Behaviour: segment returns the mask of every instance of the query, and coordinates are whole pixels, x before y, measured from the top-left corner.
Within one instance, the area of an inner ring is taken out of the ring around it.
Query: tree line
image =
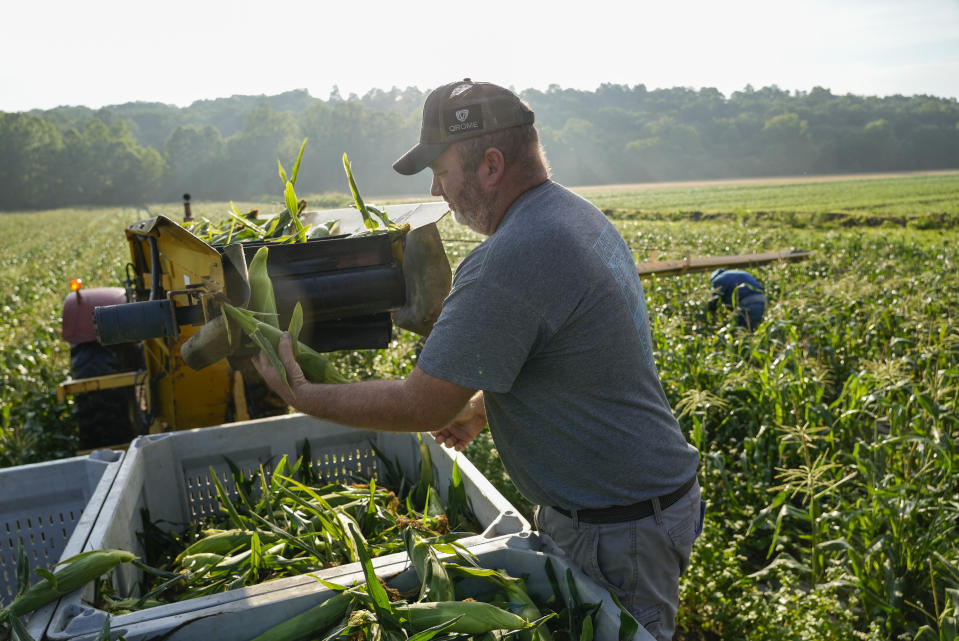
[[[136,205],[177,200],[185,192],[200,200],[255,200],[280,193],[277,160],[289,169],[304,138],[308,138],[296,191],[307,194],[348,191],[341,158],[347,152],[362,192],[372,195],[424,194],[429,188],[429,171],[410,179],[392,172],[391,163],[418,139],[422,105],[429,91],[393,88],[343,97],[335,89],[325,101],[300,89],[273,96],[238,96],[196,102],[187,107],[138,102],[101,108],[71,107],[0,114],[0,210],[23,210],[80,205]],[[882,97],[834,94],[821,86],[805,91],[747,87],[728,96],[713,88],[648,89],[643,85],[603,84],[592,92],[553,86],[544,91],[529,89],[517,92],[531,105],[555,179],[569,185],[956,168],[959,164],[959,101],[927,95]]]

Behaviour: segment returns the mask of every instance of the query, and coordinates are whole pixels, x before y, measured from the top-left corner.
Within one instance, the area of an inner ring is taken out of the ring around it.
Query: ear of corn
[[[13,617],[21,616],[57,599],[61,596],[77,589],[107,573],[120,563],[133,561],[137,557],[128,551],[109,549],[81,553],[63,562],[62,567],[53,573],[53,580],[45,578],[35,583],[3,610],[3,614]]]
[[[278,328],[274,327],[255,318],[251,312],[223,303],[222,307],[225,313],[262,349],[266,352],[271,361],[285,379],[285,369],[279,359],[277,348],[282,331]],[[344,383],[349,380],[338,372],[326,357],[300,342],[296,349],[297,355],[296,359],[308,380],[314,383]]]
[[[430,545],[417,535],[413,528],[409,527],[404,532],[404,538],[408,555],[421,582],[419,600],[436,601],[450,601],[455,600],[455,591],[451,580],[445,568]]]
[[[411,629],[415,632],[446,623],[459,616],[449,631],[471,634],[482,634],[495,630],[520,630],[529,627],[529,623],[521,617],[489,603],[478,601],[443,601],[441,602],[424,602],[395,606],[394,611],[406,620]]]
[[[224,303],[223,310],[247,336],[265,352],[285,383],[286,373],[277,351],[281,331],[279,325],[273,286],[267,270],[268,248],[264,246],[258,249],[248,268],[250,288],[250,300],[246,310]],[[293,340],[293,352],[307,379],[314,383],[341,383],[347,381],[323,355],[299,342],[298,336],[303,324],[302,306],[297,302],[290,324],[290,333]]]
[[[321,603],[273,627],[256,637],[252,641],[297,641],[315,633],[325,630],[345,617],[348,613],[352,597],[349,593],[341,592]]]
[[[257,250],[248,267],[248,276],[250,288],[250,298],[246,308],[256,314],[259,319],[275,327],[279,327],[277,311],[273,287],[267,270],[268,248],[264,246]]]
[[[528,593],[525,581],[521,578],[511,576],[503,570],[498,571],[486,568],[469,567],[453,564],[447,564],[448,570],[460,575],[484,579],[492,583],[505,593],[505,598],[509,603],[508,609],[530,622],[536,621],[541,623],[542,613]],[[546,627],[540,625],[533,629],[521,632],[518,638],[522,641],[552,641],[552,636]]]
[[[249,544],[253,531],[246,529],[235,528],[212,532],[188,546],[176,558],[174,563],[179,564],[188,556],[200,554],[213,554],[226,555],[241,547]],[[266,538],[267,542],[275,541],[276,537],[263,532],[259,532],[260,538]]]

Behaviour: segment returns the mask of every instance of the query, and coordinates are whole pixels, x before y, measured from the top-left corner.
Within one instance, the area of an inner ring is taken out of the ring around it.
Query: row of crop
[[[766,322],[753,334],[740,333],[725,317],[709,318],[703,305],[710,292],[705,274],[645,280],[659,368],[669,397],[689,437],[703,452],[701,477],[709,507],[705,532],[694,550],[695,559],[684,581],[680,638],[848,638],[854,633],[877,639],[947,637],[959,580],[952,570],[959,565],[956,494],[959,334],[950,320],[959,316],[956,235],[866,229],[822,230],[685,222],[621,220],[612,217],[641,261],[654,251],[662,258],[802,248],[816,252],[810,261],[757,268],[770,299]],[[365,376],[408,372],[414,359],[413,338],[401,333],[389,350],[342,355]],[[466,451],[489,479],[519,506],[486,433]],[[441,228],[453,265],[477,240],[445,220]],[[48,261],[36,270],[57,271]],[[47,384],[63,374],[63,362]]]
[[[871,638],[952,638],[959,609],[959,547],[956,543],[959,518],[959,451],[959,334],[951,320],[959,313],[958,255],[953,238],[916,234],[830,233],[806,236],[815,242],[816,255],[810,262],[760,269],[770,301],[766,321],[754,334],[744,333],[721,319],[710,319],[699,303],[705,289],[693,279],[659,279],[647,287],[651,303],[672,315],[655,332],[661,375],[684,428],[703,453],[702,473],[711,515],[693,563],[695,576],[684,581],[686,638],[847,638],[854,630]],[[742,595],[723,610],[726,592]]]

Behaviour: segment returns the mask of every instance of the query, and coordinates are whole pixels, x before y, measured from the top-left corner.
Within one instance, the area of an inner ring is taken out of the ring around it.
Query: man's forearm
[[[316,385],[307,383],[298,385],[290,404],[303,412],[341,424],[383,431],[406,432],[434,431],[448,424],[464,407],[476,391],[427,375],[417,367],[406,380],[370,380],[353,383]]]
[[[263,352],[253,358],[253,364],[266,384],[292,406],[302,412],[340,424],[383,431],[406,432],[433,431],[448,423],[463,407],[476,391],[429,375],[416,366],[408,378],[401,380],[373,380],[340,384],[313,384],[307,380],[293,354],[290,336],[285,332],[280,338],[277,350],[287,376],[283,379]]]
[[[369,380],[353,383],[312,385],[303,389],[294,400],[294,406],[302,412],[340,424],[383,431],[404,432],[432,431],[445,424],[455,413],[446,415],[442,408],[421,405],[405,388],[406,380]]]

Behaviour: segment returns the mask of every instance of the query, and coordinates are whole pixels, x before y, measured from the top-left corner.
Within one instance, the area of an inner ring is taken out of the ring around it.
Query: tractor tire
[[[134,387],[123,387],[75,395],[73,412],[79,427],[79,450],[85,450],[128,443],[139,434],[136,428],[136,396]],[[136,355],[131,354],[132,344],[106,347],[95,341],[71,345],[71,376],[76,379],[107,375],[127,371],[132,364],[135,368]]]

